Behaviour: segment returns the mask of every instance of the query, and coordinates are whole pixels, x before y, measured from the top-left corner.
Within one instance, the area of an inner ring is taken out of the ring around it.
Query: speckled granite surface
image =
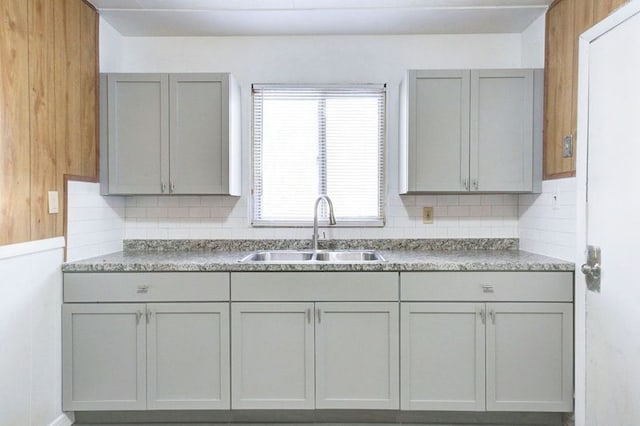
[[[513,242],[505,242],[511,249],[485,249],[491,244],[476,246],[471,245],[470,240],[447,240],[448,244],[432,246],[439,249],[425,249],[425,245],[420,245],[416,242],[429,240],[403,240],[408,244],[404,246],[389,241],[388,246],[356,245],[347,248],[374,248],[382,254],[387,262],[377,263],[241,263],[240,260],[254,250],[267,249],[274,246],[263,247],[263,241],[251,241],[251,246],[227,246],[214,249],[212,243],[204,243],[206,248],[197,248],[197,243],[189,243],[183,240],[161,249],[149,250],[153,245],[145,242],[135,243],[125,251],[80,261],[64,264],[63,272],[132,272],[203,271],[574,271],[574,264],[564,261],[514,249]],[[290,245],[275,248],[297,249],[298,247]],[[473,246],[480,248],[468,249]],[[309,245],[300,247],[306,249]],[[337,246],[342,249],[347,247]]]
[[[393,250],[518,250],[519,240],[516,238],[481,238],[479,239],[343,239],[323,240],[319,241],[319,249],[343,250],[356,249]],[[257,240],[161,240],[125,240],[123,246],[124,251],[191,251],[198,250],[231,251],[275,250],[299,250],[312,248],[310,239],[300,240],[277,239]]]

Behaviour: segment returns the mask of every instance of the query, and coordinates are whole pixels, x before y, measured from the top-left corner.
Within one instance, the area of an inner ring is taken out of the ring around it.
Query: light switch
[[[58,196],[58,192],[56,191],[48,191],[48,210],[49,214],[54,214],[59,212]]]

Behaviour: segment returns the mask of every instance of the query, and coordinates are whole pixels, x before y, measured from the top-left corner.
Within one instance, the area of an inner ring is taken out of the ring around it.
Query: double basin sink
[[[313,251],[307,250],[303,251],[295,250],[274,250],[270,251],[256,251],[243,258],[240,262],[245,263],[373,263],[386,261],[378,252],[371,250],[355,250],[335,251],[325,250]]]

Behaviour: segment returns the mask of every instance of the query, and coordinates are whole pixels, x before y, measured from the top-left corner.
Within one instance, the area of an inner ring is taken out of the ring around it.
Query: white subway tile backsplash
[[[518,225],[518,232],[520,239],[520,249],[567,260],[573,260],[575,256],[576,220],[576,178],[571,178],[554,180],[543,181],[542,193],[538,195],[529,194],[520,196],[518,210],[519,214]],[[554,204],[554,196],[558,197]]]
[[[136,206],[140,207],[154,207],[158,205],[158,197],[154,196],[140,196],[135,198],[137,198]]]
[[[329,238],[446,238],[451,236],[476,238],[503,237],[513,238],[518,236],[517,222],[518,218],[517,195],[492,194],[488,195],[473,194],[465,195],[403,195],[389,194],[387,204],[386,227],[358,228],[327,228],[323,230]],[[253,228],[250,223],[250,197],[206,196],[162,196],[152,197],[130,196],[125,201],[126,238],[243,238],[247,239],[310,238],[310,230],[306,228]],[[423,224],[423,207],[434,207],[434,224]]]
[[[121,250],[124,236],[126,232],[125,218],[127,202],[124,197],[116,196],[103,197],[100,193],[100,185],[97,183],[69,181],[67,197],[67,260],[72,261],[100,255]]]
[[[437,198],[438,205],[448,205],[446,206],[454,205],[458,205],[459,203],[459,196],[457,195],[438,195]]]

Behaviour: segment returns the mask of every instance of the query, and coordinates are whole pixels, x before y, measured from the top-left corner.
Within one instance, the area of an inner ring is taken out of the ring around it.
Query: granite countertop
[[[63,272],[123,272],[216,271],[574,271],[574,263],[519,250],[512,240],[469,239],[465,240],[431,240],[427,244],[417,243],[415,239],[391,243],[387,240],[350,242],[346,244],[334,241],[331,249],[346,249],[360,246],[378,250],[387,261],[379,263],[241,263],[240,260],[254,250],[301,248],[291,243],[272,244],[268,248],[246,240],[226,245],[197,243],[190,245],[183,240],[164,245],[156,240],[145,242],[134,240],[125,242],[124,251],[79,261],[66,263],[62,265]],[[459,245],[450,242],[458,241]]]

